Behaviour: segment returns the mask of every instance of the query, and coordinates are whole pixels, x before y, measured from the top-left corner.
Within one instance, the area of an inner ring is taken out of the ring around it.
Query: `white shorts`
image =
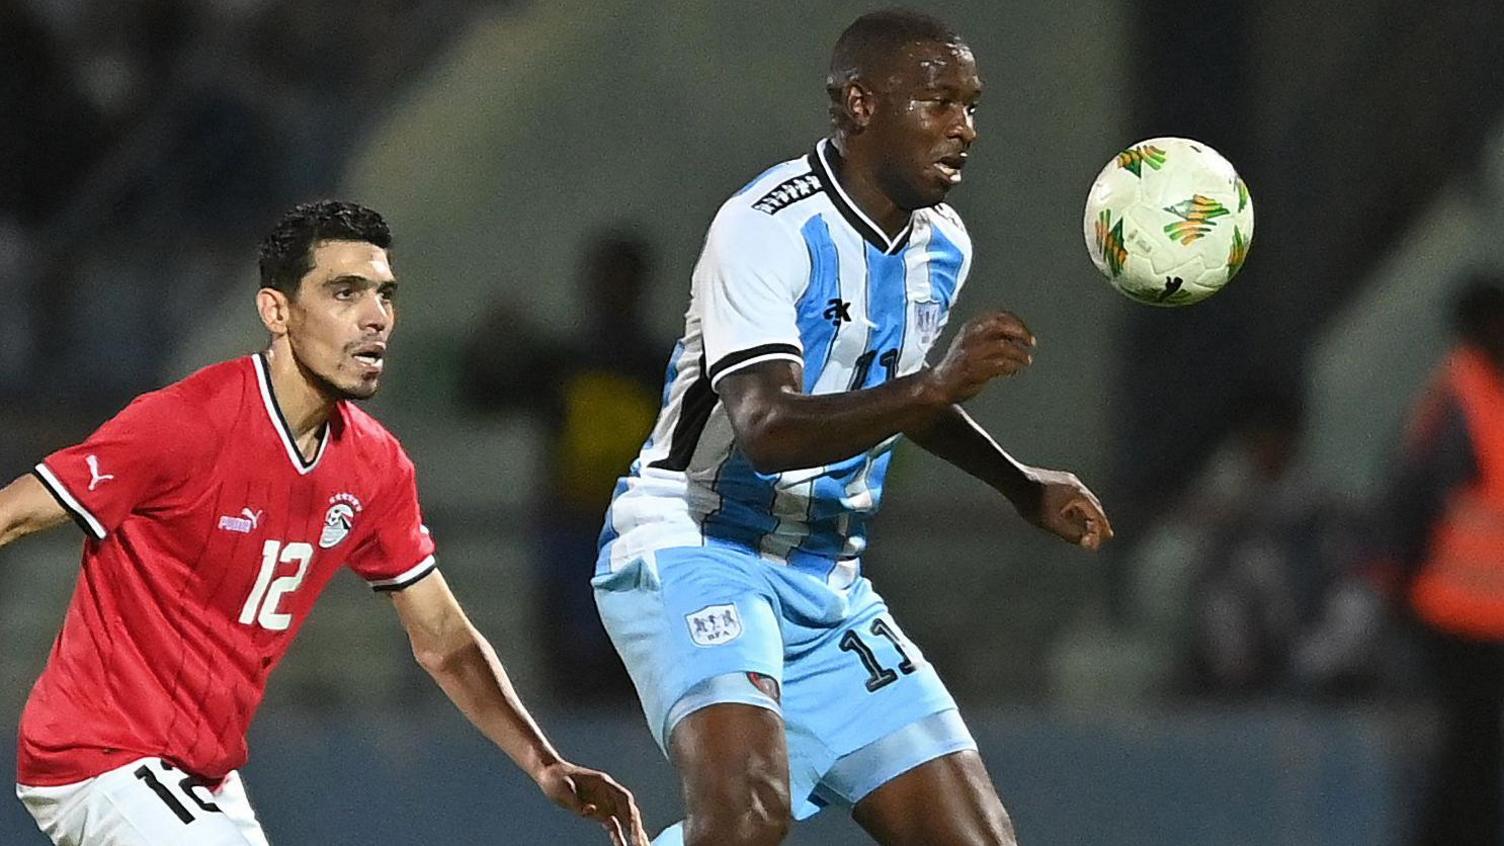
[[[238,772],[231,772],[215,790],[158,758],[143,758],[81,782],[49,787],[18,785],[15,792],[45,834],[59,846],[269,846],[256,818]]]

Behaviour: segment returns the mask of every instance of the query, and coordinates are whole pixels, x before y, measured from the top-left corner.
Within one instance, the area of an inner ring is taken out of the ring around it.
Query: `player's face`
[[[376,394],[383,369],[386,349],[396,318],[394,301],[397,285],[385,250],[366,242],[324,241],[314,247],[312,268],[301,280],[298,296],[288,304],[288,338],[294,357],[305,374],[319,382],[326,393],[346,399],[364,399]]]
[[[978,137],[973,118],[983,89],[972,52],[965,44],[923,42],[910,45],[884,81],[868,128],[880,157],[879,186],[898,207],[909,210],[931,206],[943,201],[949,190],[960,183],[970,147]]]

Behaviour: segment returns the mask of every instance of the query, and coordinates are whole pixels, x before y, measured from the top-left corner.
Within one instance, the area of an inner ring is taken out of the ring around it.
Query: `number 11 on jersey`
[[[277,607],[282,597],[298,588],[305,577],[314,552],[312,545],[305,542],[284,543],[278,540],[267,540],[263,546],[261,567],[256,582],[241,611],[239,622],[245,625],[259,625],[267,630],[283,631],[289,628],[292,618],[291,614],[278,612]],[[297,570],[294,574],[272,579],[278,563],[297,564]]]

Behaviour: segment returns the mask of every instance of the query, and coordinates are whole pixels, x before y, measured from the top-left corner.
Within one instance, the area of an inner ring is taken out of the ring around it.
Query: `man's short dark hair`
[[[320,242],[333,240],[363,242],[385,249],[390,249],[392,238],[389,227],[379,213],[354,203],[332,200],[320,200],[298,205],[283,215],[274,228],[262,241],[258,250],[258,257],[262,287],[275,289],[291,297],[296,297],[301,279],[313,268],[313,251]]]
[[[884,66],[906,46],[917,43],[963,44],[960,35],[946,23],[928,14],[901,8],[890,8],[863,15],[850,24],[838,39],[832,53],[828,83],[834,97],[839,88],[853,80]]]

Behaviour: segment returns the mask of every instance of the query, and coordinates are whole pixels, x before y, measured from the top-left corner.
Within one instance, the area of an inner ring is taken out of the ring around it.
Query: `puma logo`
[[[259,510],[253,510],[247,507],[242,509],[238,517],[224,515],[219,518],[218,528],[243,534],[249,534],[257,528],[264,512]]]
[[[97,456],[93,454],[88,454],[85,460],[91,474],[91,480],[89,484],[88,490],[92,492],[101,484],[116,478],[113,474],[101,474]]]

